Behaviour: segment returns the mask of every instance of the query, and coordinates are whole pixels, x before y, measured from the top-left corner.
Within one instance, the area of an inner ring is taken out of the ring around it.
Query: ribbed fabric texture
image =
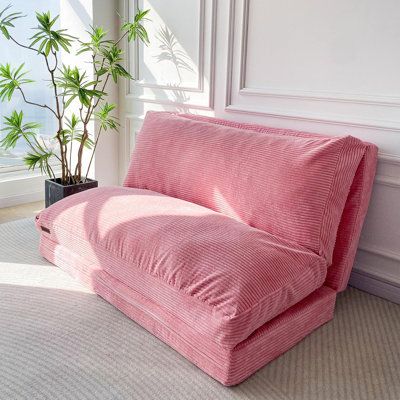
[[[338,291],[343,291],[347,286],[357,249],[362,227],[367,211],[372,190],[376,167],[378,150],[376,146],[368,144],[364,156],[359,166],[348,196],[339,227],[333,255],[333,265],[329,268],[326,281],[326,285]]]
[[[299,245],[276,237],[201,206],[146,190],[106,187],[80,193],[56,203],[42,212],[36,222],[40,231],[43,226],[51,232],[41,232],[45,236],[82,256],[88,263],[106,271],[112,276],[139,292],[185,322],[187,329],[193,329],[220,345],[231,348],[245,339],[256,329],[302,299],[322,285],[325,279],[327,269],[325,260]]]
[[[49,260],[80,279],[102,296],[224,384],[231,385],[240,382],[256,370],[289,348],[314,329],[332,317],[336,293],[346,285],[370,194],[376,159],[376,148],[351,137],[326,137],[305,133],[270,129],[168,113],[147,113],[123,188],[97,188],[69,197],[44,210],[35,220],[41,235],[40,251]],[[333,258],[339,263],[329,268]]]
[[[199,204],[222,213],[277,236],[293,241],[322,256],[331,263],[339,223],[354,176],[365,150],[365,145],[358,139],[351,137],[316,137],[312,135],[270,135],[252,130],[220,125],[167,113],[149,112],[142,127],[125,181],[124,186],[148,189]]]
[[[300,340],[315,329],[332,318],[336,295],[332,289],[324,286],[315,291],[307,297],[255,331],[249,337],[233,348],[226,348],[216,344],[208,337],[200,334],[194,329],[183,323],[180,318],[166,311],[161,301],[155,302],[105,272],[98,269],[67,248],[52,241],[46,236],[41,235],[41,252],[50,261],[55,263],[86,284],[101,296],[184,356],[215,379],[228,386],[237,384],[293,346]],[[77,266],[71,266],[71,260],[78,260]]]
[[[372,190],[376,168],[378,149],[376,145],[367,142],[363,142],[365,149],[364,154],[357,169],[355,176],[348,195],[337,232],[335,245],[332,260],[332,264],[328,270],[327,280],[325,284],[339,292],[346,288],[355,257],[364,219],[366,215]],[[188,119],[210,123],[216,125],[238,128],[269,135],[290,136],[319,139],[326,136],[319,134],[293,130],[268,127],[256,124],[243,123],[199,115],[189,114],[179,114],[179,116]]]

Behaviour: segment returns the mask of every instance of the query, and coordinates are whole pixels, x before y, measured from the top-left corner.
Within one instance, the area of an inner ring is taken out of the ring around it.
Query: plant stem
[[[55,181],[56,177],[54,171],[50,165],[48,164],[47,163],[48,173],[50,177],[52,176]]]
[[[17,88],[20,92],[22,96],[25,103],[39,107],[48,109],[50,111],[57,117],[57,115],[55,111],[50,107],[44,104],[43,105],[27,100],[25,95],[21,87],[19,85]]]
[[[75,170],[75,174],[80,182],[82,175],[82,160],[84,145],[86,141],[89,136],[89,133],[87,129],[87,123],[85,122],[84,121],[83,132],[80,145],[78,151],[78,158]]]
[[[58,60],[57,53],[53,51],[52,52],[52,53],[55,59],[55,65],[53,69],[52,68],[53,73],[57,68],[58,64]]]
[[[10,37],[10,38],[14,43],[23,48],[34,51],[34,52],[38,53],[39,52],[35,49],[31,47],[24,45],[20,43],[15,39],[11,36]]]
[[[83,122],[84,126],[84,131],[78,152],[78,158],[76,167],[75,172],[81,180],[82,164],[82,159],[84,146],[86,141],[89,136],[87,126],[93,113],[93,112],[99,103],[100,96],[97,101],[93,106],[91,105],[92,99],[88,108],[87,109],[86,117],[83,120],[81,112],[81,118]],[[103,85],[102,91],[104,91],[109,79],[110,75],[108,73]],[[97,81],[93,88],[96,89],[98,83]],[[102,65],[104,64],[105,58],[102,59]],[[87,178],[87,173],[85,178]],[[92,157],[93,159],[93,154]]]
[[[92,152],[91,156],[87,170],[85,178],[85,182],[87,179],[91,164],[93,160],[94,155],[96,150],[100,135],[102,131],[102,126],[100,126],[98,134],[96,138],[94,146]]]
[[[48,57],[44,54],[45,59],[47,68],[50,74],[55,97],[56,105],[56,116],[58,120],[58,129],[56,137],[59,143],[60,150],[61,154],[62,174],[62,183],[66,183],[67,179],[68,164],[68,160],[66,158],[66,152],[64,148],[65,147],[62,140],[61,135],[63,128],[62,118],[62,114],[60,110],[60,106],[58,94],[57,87],[54,74],[55,69],[50,68]],[[57,58],[56,53],[53,53],[56,59],[56,66],[57,64]]]
[[[111,75],[109,74],[108,74],[104,83],[101,91],[104,92],[104,91],[106,87],[108,82]],[[98,105],[101,99],[100,97],[99,97],[96,102],[92,109],[92,113],[94,110]]]
[[[70,146],[69,163],[71,169],[72,167],[72,156],[73,140],[73,130],[71,134]],[[71,180],[72,178],[75,182],[74,176],[71,175]]]
[[[125,32],[115,43],[115,45],[118,45],[120,41],[124,39],[128,33],[129,32]]]
[[[68,167],[66,167],[67,171],[68,172],[71,179],[74,183],[78,183],[77,182],[74,178],[72,174],[72,173]],[[54,154],[55,158],[56,157],[61,163],[62,161],[58,155]]]

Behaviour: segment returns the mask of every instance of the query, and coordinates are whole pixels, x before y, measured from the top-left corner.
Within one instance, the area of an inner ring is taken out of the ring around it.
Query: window
[[[27,99],[36,103],[53,105],[52,91],[49,85],[49,76],[43,58],[28,50],[22,48],[18,46],[10,40],[7,41],[5,37],[1,36],[0,41],[1,45],[0,60],[1,64],[9,63],[12,67],[16,67],[25,62],[25,69],[29,71],[28,78],[36,82],[24,85],[24,91]],[[33,1],[19,0],[12,0],[12,12],[22,11],[26,16],[20,19],[15,22],[15,28],[11,28],[10,31],[15,39],[24,44],[30,44],[29,38],[35,33],[31,28],[37,26],[35,11],[49,11],[53,15],[59,14],[60,10],[60,1],[37,0]],[[15,93],[10,103],[6,101],[0,104],[0,130],[4,127],[4,116],[9,116],[13,110],[23,111],[25,122],[38,122],[41,126],[38,133],[45,136],[54,136],[56,129],[56,121],[49,111],[44,109],[26,104],[23,100],[19,93]],[[26,144],[20,141],[15,148],[6,151],[0,147],[0,175],[6,172],[19,170],[24,171],[26,168],[23,162],[23,158],[28,149]],[[0,139],[4,137],[4,133],[0,131]],[[7,3],[2,2],[1,8]]]

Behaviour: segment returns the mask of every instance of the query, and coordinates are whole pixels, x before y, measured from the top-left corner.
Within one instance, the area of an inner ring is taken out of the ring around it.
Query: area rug
[[[351,288],[339,296],[334,320],[320,328],[289,351],[262,369],[242,384],[229,388],[222,386],[99,297],[76,282],[65,273],[42,259],[37,250],[38,238],[32,218],[0,225],[0,400],[27,399],[175,399],[199,399],[332,400],[342,399],[347,400],[398,400],[400,396],[400,306]]]

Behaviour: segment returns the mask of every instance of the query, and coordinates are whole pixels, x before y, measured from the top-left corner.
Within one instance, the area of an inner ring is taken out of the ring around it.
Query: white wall
[[[114,185],[118,184],[119,168],[119,141],[118,134],[112,131],[108,131],[102,133],[95,155],[94,162],[94,170],[92,173],[99,182],[99,186]],[[119,39],[119,34],[118,28],[119,24],[119,18],[117,13],[118,7],[118,0],[93,0],[93,26],[101,26],[108,31],[109,37],[113,39]],[[108,95],[107,99],[108,103],[118,103],[118,89],[111,79],[106,90]],[[95,132],[98,132],[98,125],[95,121]]]
[[[335,135],[350,134],[377,144],[380,148],[378,169],[370,208],[363,232],[355,267],[351,280],[352,284],[400,301],[400,77],[400,53],[397,39],[400,35],[400,3],[396,0],[301,0],[294,2],[274,0],[139,0],[119,0],[120,12],[134,12],[134,7],[150,8],[153,22],[148,25],[152,44],[147,48],[132,46],[128,49],[130,70],[139,81],[120,88],[120,116],[123,127],[120,137],[120,181],[124,175],[131,151],[134,147],[135,135],[147,110],[177,110],[263,124]]]
[[[63,27],[71,29],[71,32],[81,40],[89,40],[88,32],[91,26],[102,26],[108,33],[110,39],[116,39],[118,35],[119,18],[117,13],[118,7],[118,0],[61,0],[61,19]],[[118,143],[119,143],[118,134],[109,131],[102,133],[94,158],[89,175],[89,176],[98,180],[100,186],[113,185],[118,183],[119,168]],[[72,65],[78,65],[80,69],[86,70],[88,76],[93,76],[93,71],[90,54],[86,53],[76,55],[74,51],[69,54],[63,54],[63,62]],[[111,79],[106,89],[108,103],[118,103],[118,89]],[[95,136],[99,129],[97,121],[92,121],[89,126],[91,135]],[[85,151],[83,160],[84,164],[83,170],[85,172],[91,155],[90,151]]]

